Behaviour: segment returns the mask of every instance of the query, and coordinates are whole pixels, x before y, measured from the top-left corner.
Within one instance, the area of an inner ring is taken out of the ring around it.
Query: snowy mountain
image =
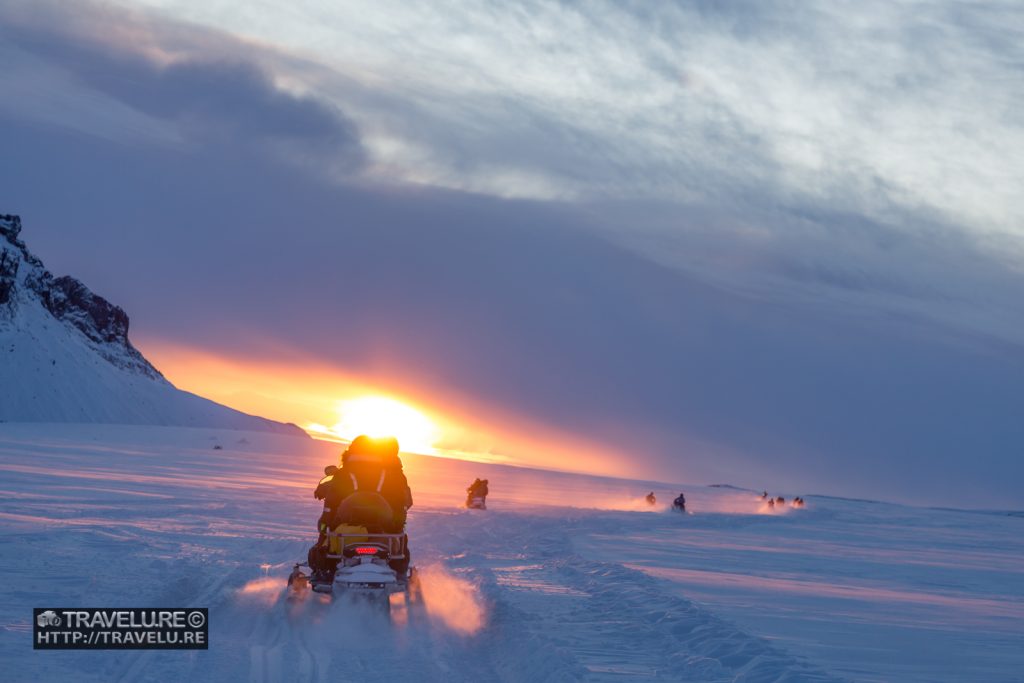
[[[0,406],[0,422],[78,422],[215,427],[305,435],[298,427],[249,415],[176,388],[128,341],[129,318],[124,311],[94,293],[73,277],[54,277],[19,237],[22,223],[17,215],[0,215]]]

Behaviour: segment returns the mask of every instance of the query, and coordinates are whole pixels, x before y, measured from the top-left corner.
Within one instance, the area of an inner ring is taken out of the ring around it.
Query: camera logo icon
[[[48,610],[37,615],[37,624],[40,628],[52,626],[61,626],[61,619],[53,610]]]

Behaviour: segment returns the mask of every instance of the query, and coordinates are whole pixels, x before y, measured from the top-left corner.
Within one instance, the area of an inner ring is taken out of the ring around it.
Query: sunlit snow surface
[[[3,680],[460,681],[682,680],[703,681],[1024,681],[1024,515],[966,512],[807,496],[807,508],[769,512],[751,491],[685,486],[691,514],[679,515],[662,508],[679,490],[665,486],[405,456],[416,499],[409,521],[414,561],[423,571],[428,613],[412,620],[397,606],[392,624],[357,607],[315,599],[290,604],[282,598],[290,563],[304,557],[320,507],[310,493],[324,466],[338,458],[335,445],[266,434],[182,428],[4,424],[0,426],[0,563],[5,591],[0,606],[0,658]],[[64,652],[31,650],[32,607],[209,606],[212,642],[208,652]],[[477,476],[490,479],[489,511],[460,510],[464,487]],[[660,500],[653,512],[641,499],[653,487]],[[788,499],[802,491],[777,491]]]

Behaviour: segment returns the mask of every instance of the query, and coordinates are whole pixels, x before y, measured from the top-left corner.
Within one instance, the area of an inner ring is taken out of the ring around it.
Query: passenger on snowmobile
[[[678,510],[684,512],[686,511],[686,502],[684,493],[681,492],[677,498],[673,502],[673,509]]]
[[[318,528],[322,532],[331,519],[339,501],[334,500],[333,489],[334,491],[334,476],[339,470],[338,466],[331,465],[327,465],[324,470],[325,476],[319,481],[314,493],[314,498],[318,500],[324,500],[324,505],[323,510],[317,524]]]
[[[316,498],[324,500],[324,509],[318,524],[320,536],[308,555],[309,566],[314,572],[315,580],[330,581],[338,561],[325,557],[328,553],[328,531],[337,529],[341,524],[365,527],[368,532],[403,534],[408,509],[413,505],[411,492],[398,455],[398,442],[393,438],[373,439],[364,435],[355,438],[341,457],[341,468],[328,467],[314,494]],[[404,559],[392,561],[391,568],[403,575],[410,565],[407,538],[403,538]]]
[[[652,506],[656,504],[657,500],[655,495],[653,491],[647,494],[645,498],[648,504]]]

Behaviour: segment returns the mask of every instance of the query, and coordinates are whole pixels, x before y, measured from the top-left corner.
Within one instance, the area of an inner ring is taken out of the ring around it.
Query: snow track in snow
[[[487,595],[495,602],[501,618],[508,621],[510,612],[534,634],[557,646],[583,670],[582,681],[621,680],[634,677],[657,680],[734,681],[831,681],[840,680],[823,673],[685,600],[670,595],[660,581],[615,562],[590,562],[575,554],[565,517],[508,513],[468,513],[444,526],[448,548],[460,549],[448,562],[482,576]]]

